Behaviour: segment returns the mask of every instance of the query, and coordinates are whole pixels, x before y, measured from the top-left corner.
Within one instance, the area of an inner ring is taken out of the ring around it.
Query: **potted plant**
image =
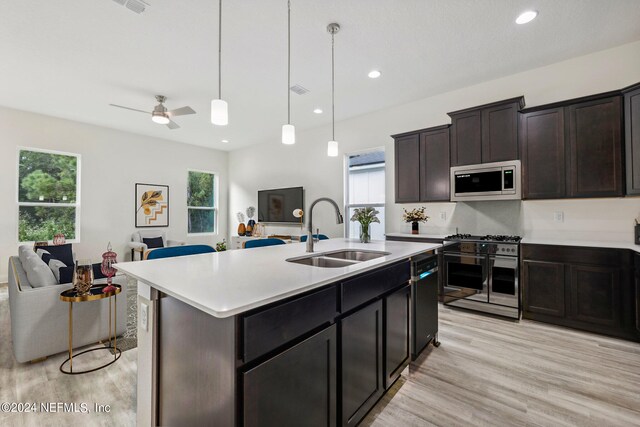
[[[223,239],[223,241],[216,243],[215,248],[217,252],[227,251],[226,243],[226,239]]]
[[[380,223],[380,222],[377,216],[380,212],[374,208],[370,207],[364,207],[362,208],[356,208],[350,220],[353,222],[359,222],[361,226],[360,233],[360,241],[363,243],[368,243],[370,240],[370,224],[373,223]]]
[[[422,207],[420,208],[415,208],[409,211],[403,208],[404,212],[403,217],[404,221],[412,224],[412,234],[419,234],[419,223],[421,222],[426,223],[429,218],[425,213],[426,207]]]
[[[253,219],[253,217],[255,214],[255,207],[251,206],[246,209],[246,213],[248,220],[246,228],[246,232],[245,235],[247,236],[251,236],[256,223]]]

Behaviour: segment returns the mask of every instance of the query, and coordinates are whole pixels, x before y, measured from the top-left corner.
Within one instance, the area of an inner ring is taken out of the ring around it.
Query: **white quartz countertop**
[[[592,240],[559,239],[533,238],[524,237],[520,243],[527,244],[554,245],[587,247],[608,248],[630,249],[637,252],[640,252],[640,246],[631,242]]]
[[[348,277],[405,259],[429,250],[440,248],[440,244],[388,241],[375,241],[365,244],[353,239],[328,239],[315,244],[315,254],[344,249],[357,249],[389,252],[391,254],[376,259],[338,268],[322,268],[288,262],[285,259],[306,256],[306,243],[299,243],[180,257],[122,263],[115,265],[118,270],[190,305],[216,317],[222,318],[232,316],[276,301],[339,281]]]

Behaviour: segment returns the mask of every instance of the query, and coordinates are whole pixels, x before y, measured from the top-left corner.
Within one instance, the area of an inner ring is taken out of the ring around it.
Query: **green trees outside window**
[[[20,242],[42,241],[51,241],[56,233],[63,233],[67,239],[75,239],[77,227],[76,221],[78,172],[79,160],[77,156],[24,149],[19,151],[18,192],[19,221],[18,232],[18,238]]]
[[[188,171],[188,178],[187,200],[188,210],[188,234],[207,233],[213,233],[215,230],[215,218],[216,214],[215,197],[215,176],[211,173],[195,171]]]

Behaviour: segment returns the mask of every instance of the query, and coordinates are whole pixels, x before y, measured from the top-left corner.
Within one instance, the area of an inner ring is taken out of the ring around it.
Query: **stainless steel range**
[[[443,275],[444,285],[444,304],[451,306],[475,310],[516,319],[520,319],[519,258],[519,249],[521,237],[497,235],[475,236],[464,234],[456,234],[445,238]]]

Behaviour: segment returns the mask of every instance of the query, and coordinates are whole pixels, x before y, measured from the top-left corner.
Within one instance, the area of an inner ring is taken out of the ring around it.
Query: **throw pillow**
[[[148,249],[163,248],[164,246],[162,237],[158,237],[156,238],[144,238],[142,239],[144,244],[146,244]]]
[[[27,259],[29,256],[36,255],[31,246],[27,245],[21,245],[18,250],[19,254],[19,259],[23,266],[26,266],[27,262]]]
[[[61,268],[67,268],[67,267],[62,261],[55,259],[52,258],[48,263],[49,268],[50,268],[59,284],[65,282],[62,282],[60,276],[60,272]]]
[[[35,249],[42,249],[45,251],[49,252],[52,257],[61,261],[67,266],[73,266],[74,264],[73,253],[72,248],[72,244],[67,244],[54,246],[38,247]]]
[[[37,288],[46,286],[57,285],[58,282],[52,271],[47,264],[45,264],[34,252],[34,256],[28,257],[26,266],[23,264],[27,277],[32,287]]]
[[[59,279],[59,283],[62,284],[72,283],[73,282],[74,266],[64,266],[59,269],[60,278]]]

